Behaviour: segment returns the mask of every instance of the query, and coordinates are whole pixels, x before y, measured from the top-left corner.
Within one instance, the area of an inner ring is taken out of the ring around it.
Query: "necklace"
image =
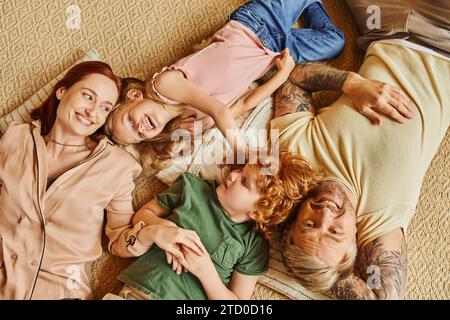
[[[52,139],[50,139],[48,140],[58,145],[69,147],[85,147],[88,145],[84,144],[80,145],[66,144],[61,143],[56,141]]]

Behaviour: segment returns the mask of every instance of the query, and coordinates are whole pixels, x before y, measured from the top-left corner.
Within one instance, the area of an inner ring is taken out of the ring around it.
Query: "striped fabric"
[[[27,122],[31,122],[31,116],[30,118],[31,111],[40,106],[51,93],[54,87],[58,81],[62,79],[65,74],[73,65],[70,67],[53,79],[33,95],[21,105],[9,113],[0,118],[0,135],[2,135],[6,130],[10,123],[14,121]],[[89,49],[86,53],[84,57],[77,61],[74,65],[86,61],[101,60],[101,58],[97,52],[93,49]]]

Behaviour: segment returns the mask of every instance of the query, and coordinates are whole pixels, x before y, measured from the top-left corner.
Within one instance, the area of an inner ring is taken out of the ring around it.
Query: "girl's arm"
[[[289,52],[289,49],[285,49],[280,57],[276,61],[276,65],[278,69],[276,73],[272,78],[262,85],[254,89],[247,94],[239,105],[234,105],[231,107],[234,117],[237,118],[243,114],[247,111],[253,108],[265,99],[273,94],[281,85],[287,81],[291,72],[295,66],[295,62]]]
[[[246,150],[246,144],[241,136],[239,128],[231,112],[227,106],[219,101],[213,98],[188,80],[184,78],[182,72],[174,70],[164,72],[158,76],[155,82],[156,90],[168,98],[193,107],[213,118],[217,127],[227,139],[236,155],[239,150]]]
[[[190,81],[186,79],[181,71],[173,70],[167,71],[158,76],[155,82],[156,90],[169,99],[177,101],[181,103],[189,105],[208,115],[213,118],[217,127],[227,139],[233,149],[235,155],[239,155],[239,150],[246,151],[246,145],[240,133],[239,128],[235,120],[235,116],[227,106],[210,96],[201,89],[196,86]],[[276,65],[279,70],[273,78],[263,85],[256,89],[244,99],[243,109],[237,113],[242,113],[252,108],[264,99],[269,96],[288,79],[290,73],[295,66],[294,61],[289,53],[289,49],[285,49],[281,55],[276,61]]]

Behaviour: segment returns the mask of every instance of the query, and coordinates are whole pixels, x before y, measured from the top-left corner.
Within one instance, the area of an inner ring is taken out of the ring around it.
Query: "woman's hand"
[[[347,94],[352,99],[353,103],[359,112],[369,118],[374,124],[381,125],[382,121],[380,114],[383,114],[400,123],[405,123],[408,119],[412,119],[413,115],[413,105],[411,101],[404,91],[400,89],[379,81],[369,80],[362,77],[355,73],[350,73],[342,88],[343,92]]]
[[[277,74],[280,74],[284,76],[284,81],[286,81],[291,73],[295,66],[295,62],[290,54],[288,47],[281,52],[281,54],[275,61],[278,70]]]
[[[180,245],[183,245],[199,255],[202,255],[206,253],[206,250],[203,245],[200,239],[195,231],[187,230],[182,228],[171,226],[167,226],[161,225],[155,231],[154,239],[154,243],[160,248],[164,250],[168,253],[179,259],[183,257],[183,255],[180,249]]]

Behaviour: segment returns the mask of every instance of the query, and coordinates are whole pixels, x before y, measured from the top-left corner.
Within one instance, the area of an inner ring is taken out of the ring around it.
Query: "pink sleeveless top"
[[[169,67],[164,67],[161,72],[154,74],[151,80],[147,85],[147,92],[153,99],[170,104],[179,104],[179,102],[171,100],[157,92],[154,83],[159,74],[168,70],[181,70],[187,79],[216,99],[229,106],[246,91],[251,83],[264,75],[274,65],[275,59],[279,54],[264,47],[254,32],[239,22],[231,20],[224,27],[215,33],[212,39],[212,43],[200,51],[182,59]]]

